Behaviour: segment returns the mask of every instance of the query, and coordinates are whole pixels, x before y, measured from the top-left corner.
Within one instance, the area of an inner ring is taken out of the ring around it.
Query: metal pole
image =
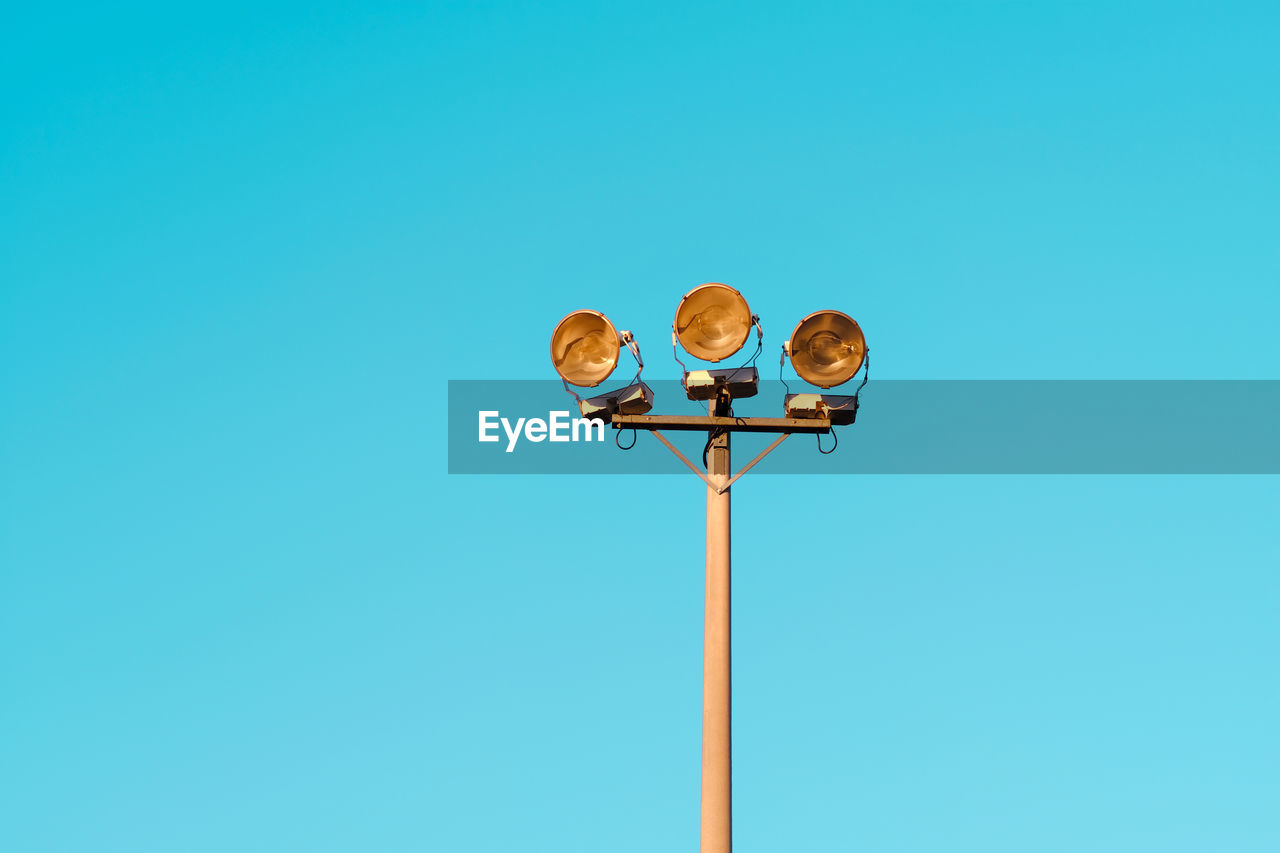
[[[681,461],[707,482],[706,565],[704,640],[704,689],[701,819],[701,853],[731,853],[731,676],[730,609],[730,493],[732,483],[793,433],[828,435],[833,428],[829,418],[760,418],[732,416],[728,396],[715,400],[707,416],[612,415],[614,429],[651,430]],[[731,476],[730,435],[734,432],[776,433],[780,437],[735,476]],[[705,474],[660,433],[660,429],[709,431]]]
[[[705,617],[704,628],[704,683],[701,830],[701,853],[731,853],[731,655],[730,632],[730,490],[719,493],[709,485],[707,491]],[[708,455],[708,474],[713,482],[725,483],[730,476],[730,433],[725,429],[711,439]],[[728,400],[716,400],[715,416],[728,417]]]

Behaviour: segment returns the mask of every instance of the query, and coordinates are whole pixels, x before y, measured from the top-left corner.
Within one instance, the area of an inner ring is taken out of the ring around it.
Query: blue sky
[[[708,279],[737,285],[766,322],[765,370],[792,323],[819,307],[857,316],[876,356],[866,418],[878,378],[1278,378],[1280,210],[1279,14],[1267,4],[580,4],[33,6],[6,12],[0,47],[0,844],[7,850],[244,850],[653,851],[697,844],[703,494],[693,477],[450,477],[445,474],[444,398],[447,379],[551,377],[546,336],[567,310],[593,306],[637,333],[654,377],[673,377],[666,332],[679,294]],[[739,850],[1273,851],[1280,839],[1276,678],[1280,486],[1269,477],[748,477],[735,492],[735,830]]]

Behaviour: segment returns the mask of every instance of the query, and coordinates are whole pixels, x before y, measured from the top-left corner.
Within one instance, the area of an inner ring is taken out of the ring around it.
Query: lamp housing
[[[682,382],[689,400],[713,400],[723,391],[735,399],[755,396],[758,392],[758,371],[753,367],[688,371],[683,375]]]
[[[609,422],[614,414],[631,415],[644,415],[652,409],[654,397],[652,389],[643,382],[636,382],[619,390],[605,394],[579,400],[578,404],[581,415],[585,419]]]
[[[678,305],[673,324],[673,332],[683,348],[697,358],[715,363],[733,355],[744,345],[754,321],[746,300],[737,290],[725,284],[712,282],[698,286],[686,293]]]
[[[554,368],[565,382],[582,387],[595,387],[602,383],[616,368],[623,340],[613,325],[602,312],[591,310],[579,310],[566,315],[556,326],[551,339],[551,356]]]
[[[805,381],[821,388],[830,388],[848,381],[856,375],[863,363],[867,349],[864,335],[858,324],[848,315],[838,311],[825,310],[812,313],[800,321],[784,348],[797,374]]]
[[[785,416],[789,418],[806,419],[829,419],[833,425],[847,425],[855,422],[859,402],[857,396],[827,395],[810,393],[786,394],[784,401]]]

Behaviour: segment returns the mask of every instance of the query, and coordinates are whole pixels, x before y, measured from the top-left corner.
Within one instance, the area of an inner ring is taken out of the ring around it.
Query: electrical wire
[[[722,398],[724,402],[725,417],[735,418],[732,405],[732,397],[727,389],[722,388],[714,401],[708,401],[709,414],[714,414],[714,406],[718,408]],[[714,427],[708,434],[708,438],[703,450],[702,459],[704,468],[709,469],[708,454],[714,441],[720,436],[725,434],[728,430],[722,427]]]
[[[815,433],[819,452],[824,455],[828,455],[836,450],[838,443],[838,435],[834,429],[832,429],[831,434],[833,438],[833,446],[828,450],[824,450],[821,443],[821,433]]]
[[[714,427],[708,434],[708,438],[702,453],[702,460],[704,469],[709,469],[708,455],[713,443],[720,435],[724,433],[724,428],[718,427]]]
[[[852,397],[852,406],[855,419],[860,403],[860,393],[867,384],[869,377],[869,349],[865,354],[863,379]],[[823,449],[821,441],[821,434],[815,433],[819,452],[826,456],[834,452],[838,446],[838,434],[834,426],[830,433],[834,439],[831,449]],[[781,361],[780,363],[780,379],[781,377]],[[847,405],[839,408],[847,408]]]
[[[863,388],[867,383],[869,376],[869,365],[870,361],[869,354],[869,349],[867,349],[864,354],[864,373],[863,380],[855,391],[854,397],[857,398]]]
[[[759,335],[757,341],[757,346],[754,352],[751,356],[739,369],[754,368],[763,348],[763,342],[762,335]]]
[[[756,362],[762,351],[763,345],[763,328],[758,315],[752,315],[751,322],[755,327],[757,331],[757,346],[754,352],[748,360],[738,369],[755,368]]]

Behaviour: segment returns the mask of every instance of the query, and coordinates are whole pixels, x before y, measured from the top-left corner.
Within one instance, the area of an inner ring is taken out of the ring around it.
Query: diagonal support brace
[[[648,430],[661,441],[694,473],[699,477],[712,489],[720,493],[718,484],[711,477],[696,466],[659,431],[655,429]]]
[[[735,474],[725,482],[723,486],[716,489],[717,493],[721,494],[729,489],[733,483],[750,470],[755,465],[762,460],[788,437],[791,433],[781,433],[769,446]]]
[[[737,473],[728,478],[710,476],[696,466],[657,429],[648,430],[661,441],[694,473],[718,494],[723,494],[742,476],[763,459],[787,438],[791,433],[782,433],[764,450],[753,459]]]

